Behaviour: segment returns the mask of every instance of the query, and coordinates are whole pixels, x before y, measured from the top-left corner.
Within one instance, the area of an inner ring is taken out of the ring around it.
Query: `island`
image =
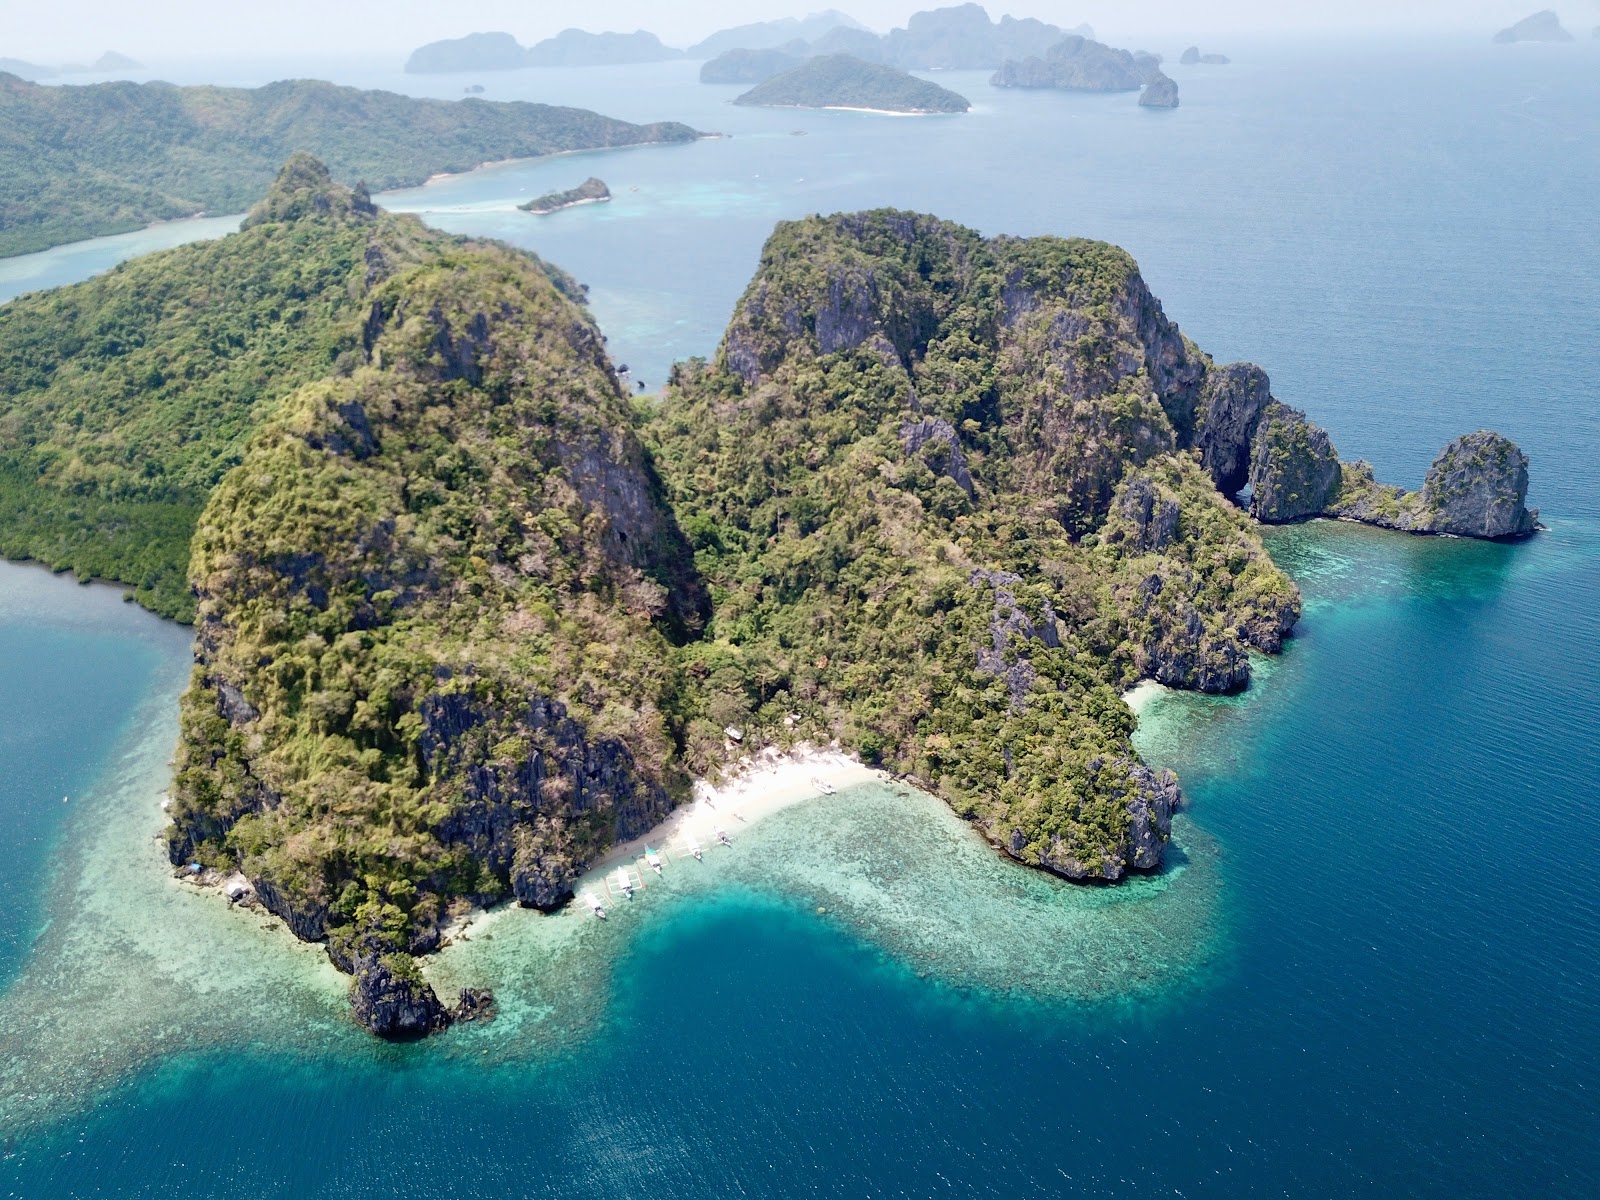
[[[827,55],[814,58],[769,79],[735,99],[734,104],[749,106],[850,109],[897,114],[931,114],[966,113],[971,103],[959,94],[884,64],[868,63],[848,55]]]
[[[591,177],[577,187],[566,191],[547,194],[518,206],[520,210],[540,215],[545,215],[564,209],[587,204],[607,202],[613,198],[607,185],[599,178]]]
[[[1151,54],[1117,49],[1081,36],[1073,35],[1064,38],[1049,48],[1043,56],[1006,61],[990,80],[991,86],[1105,92],[1134,91],[1163,78],[1170,85],[1175,104],[1176,85],[1160,71],[1160,57]]]
[[[1017,19],[1007,15],[994,22],[980,4],[970,3],[912,14],[906,25],[880,37],[840,14],[829,12],[800,21],[772,22],[725,31],[689,49],[689,57],[712,59],[717,65],[702,72],[702,82],[749,82],[731,77],[735,72],[754,73],[775,60],[754,56],[755,51],[779,52],[795,60],[841,54],[910,71],[950,69],[999,69],[1007,60],[1041,56],[1069,34],[1092,38],[1094,31],[1085,25],[1071,31],[1033,18]]]
[[[1084,25],[1070,31],[1034,18],[1017,19],[1007,15],[993,22],[981,4],[967,3],[913,14],[904,28],[892,30],[884,39],[884,61],[908,70],[956,69],[997,69],[1008,59],[1019,59],[1041,55],[1069,33],[1092,38],[1093,30]]]
[[[1494,35],[1493,41],[1498,44],[1510,44],[1522,42],[1570,42],[1576,40],[1561,24],[1557,13],[1552,10],[1543,10],[1527,17]]]
[[[1197,46],[1191,46],[1184,51],[1179,60],[1181,65],[1227,65],[1232,61],[1228,56],[1220,54],[1202,54]]]
[[[660,406],[633,405],[570,276],[505,244],[452,237],[378,208],[308,155],[295,155],[235,235],[133,260],[100,277],[0,307],[0,550],[136,584],[181,560],[196,637],[164,844],[175,873],[227,881],[350,974],[354,1018],[383,1038],[423,1037],[491,1009],[481,990],[441,1000],[417,963],[469,909],[505,901],[546,910],[569,902],[579,873],[616,843],[647,833],[703,780],[759,746],[826,743],[936,793],[1007,857],[1071,880],[1111,883],[1163,863],[1180,781],[1139,761],[1122,692],[1140,678],[1213,693],[1247,686],[1252,652],[1275,653],[1296,624],[1301,602],[1237,497],[1266,522],[1323,512],[1461,536],[1525,537],[1527,461],[1506,439],[1484,431],[1452,442],[1414,499],[1339,463],[1327,434],[1275,397],[1260,367],[1213,362],[1172,324],[1125,251],[1089,239],[994,237],[925,215],[883,209],[779,224],[713,358],[679,364]],[[135,598],[154,605],[173,594],[139,586]]]
[[[681,50],[665,46],[655,34],[641,30],[626,34],[614,32],[592,33],[577,29],[568,29],[530,47],[527,53],[527,65],[538,67],[568,66],[577,67],[642,64],[667,61],[684,57]]]
[[[1178,86],[1175,81],[1158,69],[1150,77],[1139,99],[1140,107],[1160,109],[1176,109],[1180,103]]]
[[[694,141],[700,134],[682,123],[632,124],[581,109],[520,102],[426,100],[308,80],[286,81],[259,88],[177,87],[166,83],[47,86],[0,74],[0,124],[12,133],[0,142],[0,257],[200,214],[242,212],[269,186],[282,161],[301,148],[321,156],[339,178],[380,190],[421,184],[436,174],[467,171],[489,162],[586,149]],[[87,128],[104,131],[94,138],[70,135]]]
[[[810,55],[809,47],[803,45],[793,48],[733,49],[722,52],[702,64],[699,74],[700,82],[708,84],[750,84],[759,83],[801,65]]]
[[[866,34],[867,38],[877,39],[862,24],[846,14],[834,9],[828,9],[800,18],[786,18],[747,24],[718,31],[685,50],[686,57],[697,60],[710,60],[730,51],[771,49],[795,43],[810,43],[818,41],[836,30],[845,30]]]
[[[507,32],[481,32],[426,44],[411,52],[403,70],[416,74],[521,69],[531,67],[624,65],[672,60],[683,56],[681,51],[663,45],[656,35],[642,30],[627,34],[609,32],[596,34],[577,29],[569,29],[526,48]]]
[[[498,31],[472,33],[459,38],[440,40],[420,47],[412,52],[403,68],[406,73],[416,74],[519,69],[527,66],[527,51],[509,32]]]

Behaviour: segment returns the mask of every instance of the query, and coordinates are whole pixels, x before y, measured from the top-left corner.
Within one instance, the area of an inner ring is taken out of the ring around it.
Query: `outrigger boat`
[[[835,794],[837,790],[835,786],[823,779],[818,778],[813,780],[813,785],[824,795],[831,795]]]
[[[646,845],[644,852],[645,860],[647,864],[658,876],[662,874],[662,861],[658,853]]]
[[[703,861],[703,849],[693,834],[686,832],[683,836],[685,848],[697,861]]]
[[[604,920],[607,916],[603,903],[592,891],[585,890],[582,895],[582,899],[596,918]]]
[[[718,843],[724,846],[731,848],[733,844],[730,837],[724,829],[718,827],[714,829],[714,835]]]
[[[627,898],[632,899],[635,888],[631,875],[625,866],[617,871],[616,882],[618,887]]]

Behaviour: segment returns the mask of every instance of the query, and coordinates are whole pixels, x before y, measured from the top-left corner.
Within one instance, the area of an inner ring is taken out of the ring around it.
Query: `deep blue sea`
[[[166,882],[154,842],[188,640],[102,589],[0,567],[0,1196],[68,1196],[1590,1196],[1600,1194],[1600,705],[1600,240],[1600,44],[1503,48],[1445,42],[1226,45],[1233,67],[1181,69],[1182,109],[1146,113],[1129,98],[995,92],[977,75],[939,76],[977,103],[969,117],[916,119],[734,109],[687,66],[486,76],[490,95],[576,103],[634,119],[679,118],[732,138],[494,168],[383,198],[448,229],[507,237],[584,279],[614,355],[653,387],[676,357],[710,352],[775,220],[882,203],[933,211],[990,232],[1090,234],[1130,248],[1172,317],[1218,359],[1251,358],[1351,456],[1410,486],[1449,437],[1487,424],[1527,449],[1548,532],[1521,546],[1418,539],[1324,522],[1269,533],[1308,602],[1296,639],[1241,698],[1156,697],[1141,711],[1141,750],[1182,775],[1189,798],[1168,873],[1123,889],[1073,889],[999,862],[918,798],[886,791],[804,805],[763,822],[705,882],[666,882],[607,927],[506,913],[442,972],[493,981],[508,1003],[502,1020],[418,1047],[381,1047],[343,1024],[338,979],[303,947]],[[0,294],[63,282],[187,232],[172,227],[0,264]],[[595,173],[618,199],[539,220],[514,203]],[[456,94],[473,78],[413,80],[370,64],[321,64],[339,81]],[[223,82],[262,82],[290,66],[232,67]]]

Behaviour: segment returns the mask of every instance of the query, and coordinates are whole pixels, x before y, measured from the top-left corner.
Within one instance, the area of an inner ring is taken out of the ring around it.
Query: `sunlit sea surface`
[[[1298,636],[1242,698],[1157,697],[1141,714],[1141,751],[1182,774],[1189,800],[1166,872],[1119,888],[1077,889],[1000,862],[935,800],[896,786],[852,789],[738,831],[734,850],[678,865],[607,923],[504,911],[429,965],[441,987],[488,983],[502,996],[500,1019],[413,1047],[377,1045],[344,1019],[343,981],[316,950],[168,879],[156,841],[189,639],[100,589],[26,567],[0,573],[0,1196],[516,1196],[1588,1195],[1600,1192],[1600,857],[1593,820],[1600,728],[1591,682],[1600,674],[1600,361],[1593,197],[1600,193],[1600,47],[1239,43],[1233,67],[1177,69],[1185,106],[1155,114],[1116,98],[996,92],[978,74],[938,76],[976,101],[969,117],[916,119],[736,109],[690,65],[417,79],[361,62],[162,68],[163,78],[251,83],[298,73],[444,96],[481,81],[491,97],[571,102],[632,119],[680,119],[731,138],[501,166],[381,198],[450,230],[497,236],[538,251],[584,280],[614,356],[653,388],[676,358],[710,352],[775,220],[882,204],[933,211],[990,232],[1085,234],[1125,244],[1184,331],[1220,359],[1249,358],[1379,474],[1411,486],[1448,437],[1490,424],[1526,448],[1549,532],[1521,546],[1413,539],[1322,521],[1268,535],[1308,600]],[[0,262],[0,297],[81,278],[132,254],[232,227],[215,217]],[[514,205],[594,173],[608,180],[616,201],[534,219]]]

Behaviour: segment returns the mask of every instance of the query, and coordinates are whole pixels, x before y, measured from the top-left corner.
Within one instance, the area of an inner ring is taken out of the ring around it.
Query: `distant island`
[[[0,127],[11,132],[0,144],[0,256],[20,254],[90,237],[137,229],[159,220],[244,210],[270,184],[279,164],[297,149],[308,149],[323,157],[338,178],[380,189],[417,185],[438,173],[467,171],[485,163],[575,150],[694,141],[698,133],[682,123],[631,124],[581,109],[517,102],[427,100],[306,80],[280,82],[256,89],[180,87],[165,83],[47,86],[0,74]],[[103,130],[101,137],[74,136],[74,131]]]
[[[1007,60],[1041,56],[1069,34],[1092,38],[1093,30],[1083,25],[1072,31],[1035,19],[1017,19],[1007,16],[993,22],[982,5],[971,3],[912,14],[905,26],[879,36],[853,22],[839,21],[817,35],[817,17],[804,22],[775,22],[726,31],[690,49],[689,56],[710,58],[701,71],[702,83],[752,83],[790,69],[805,59],[841,54],[910,71],[948,69],[999,69]],[[820,14],[833,20],[843,14]]]
[[[1006,61],[991,78],[990,84],[999,87],[1099,92],[1144,91],[1139,103],[1145,107],[1172,108],[1178,107],[1178,84],[1160,70],[1161,58],[1154,54],[1117,49],[1079,35],[1069,35],[1049,48],[1042,57]]]
[[[708,84],[751,84],[758,83],[799,66],[810,56],[809,47],[803,46],[796,47],[743,49],[730,49],[703,63],[699,74],[700,82]]]
[[[1197,46],[1191,46],[1184,51],[1179,60],[1181,65],[1227,65],[1232,61],[1228,56],[1220,54],[1202,54]]]
[[[463,37],[432,42],[413,51],[403,69],[408,73],[417,74],[519,69],[531,67],[626,65],[665,61],[682,57],[682,51],[665,46],[656,35],[641,30],[633,33],[592,33],[576,29],[569,29],[525,49],[509,32],[472,33]]]
[[[1572,42],[1575,38],[1561,24],[1557,13],[1551,10],[1542,10],[1495,34],[1493,41],[1498,44],[1509,44],[1523,42]]]
[[[886,65],[866,62],[848,55],[830,55],[813,58],[767,80],[737,98],[733,103],[746,106],[853,109],[902,114],[967,113],[971,103],[959,94]]]
[[[41,65],[14,58],[0,57],[0,73],[7,73],[29,80],[35,81],[64,74],[105,74],[122,71],[144,70],[143,65],[130,57],[114,51],[107,51],[90,64],[74,63],[54,67]]]
[[[586,204],[611,201],[612,195],[605,182],[593,176],[577,187],[566,191],[547,194],[518,206],[520,210],[540,215],[545,215],[564,209]]]
[[[685,52],[687,58],[706,61],[731,50],[757,50],[774,48],[795,42],[812,43],[838,29],[867,33],[866,27],[845,13],[830,9],[800,18],[788,18],[753,23],[721,30],[690,46]],[[866,36],[875,38],[869,31]]]
[[[1137,103],[1142,107],[1164,109],[1177,109],[1180,103],[1178,84],[1158,68],[1150,77]]]

